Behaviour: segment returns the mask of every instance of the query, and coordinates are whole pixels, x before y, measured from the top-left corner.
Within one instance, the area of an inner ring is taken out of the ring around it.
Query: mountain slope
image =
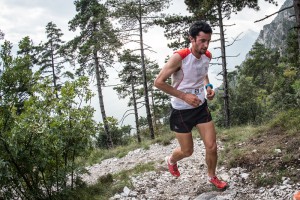
[[[285,41],[287,38],[289,32],[295,25],[296,21],[294,15],[294,9],[292,8],[283,11],[279,13],[278,14],[274,20],[269,24],[265,25],[261,31],[256,41],[261,44],[264,44],[266,48],[274,49],[278,49],[281,53],[286,48],[285,45]],[[286,0],[282,7],[278,10],[282,10],[282,9],[290,6],[293,5],[293,0]]]

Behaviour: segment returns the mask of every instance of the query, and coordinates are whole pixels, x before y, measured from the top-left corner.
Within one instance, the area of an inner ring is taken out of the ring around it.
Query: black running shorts
[[[183,110],[179,110],[172,108],[170,118],[170,129],[175,132],[180,133],[190,133],[194,126],[198,124],[203,123],[210,122],[212,119],[210,112],[207,105],[207,101],[205,99],[205,102],[200,106],[196,108]]]

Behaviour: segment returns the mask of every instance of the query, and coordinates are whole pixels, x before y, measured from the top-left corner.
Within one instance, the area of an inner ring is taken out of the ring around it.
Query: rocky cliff
[[[261,44],[264,44],[266,48],[275,49],[279,49],[280,52],[284,51],[285,47],[285,41],[288,35],[288,33],[295,25],[296,20],[294,14],[294,9],[290,8],[279,13],[271,23],[264,26],[259,35],[256,41]],[[286,0],[285,2],[279,10],[283,10],[282,9],[293,5],[293,0]],[[271,14],[273,13],[267,13],[267,15]]]

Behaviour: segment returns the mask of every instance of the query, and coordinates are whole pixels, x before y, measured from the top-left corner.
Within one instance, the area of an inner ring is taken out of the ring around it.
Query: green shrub
[[[285,112],[282,112],[277,115],[275,119],[274,119],[270,122],[270,126],[273,128],[275,127],[279,127],[286,131],[297,132],[299,132],[300,130],[300,109],[292,109]]]

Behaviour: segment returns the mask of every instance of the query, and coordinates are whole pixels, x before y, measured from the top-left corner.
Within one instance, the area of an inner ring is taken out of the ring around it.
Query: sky
[[[55,23],[62,31],[63,35],[62,40],[67,41],[72,40],[76,33],[69,31],[68,22],[75,16],[76,12],[73,0],[0,0],[0,28],[5,34],[4,39],[10,41],[16,46],[21,39],[28,35],[33,40],[34,44],[38,44],[42,41],[46,41],[45,27],[50,22]],[[226,31],[228,39],[231,40],[241,34],[240,40],[247,40],[249,35],[256,38],[265,25],[270,23],[276,16],[275,15],[263,21],[256,23],[253,22],[279,10],[285,0],[277,0],[278,6],[267,3],[263,0],[257,0],[261,11],[256,11],[246,8],[237,14],[232,14],[230,19],[223,24],[235,24],[235,26],[229,27]],[[148,55],[152,60],[156,60],[162,68],[166,57],[172,55],[173,51],[167,47],[168,40],[164,37],[162,28],[156,27],[144,34],[144,40],[146,44],[150,45],[155,52]],[[127,108],[127,100],[120,100],[112,89],[107,86],[104,90],[104,102],[107,116],[113,116],[120,121]],[[173,0],[171,7],[168,9],[168,13],[186,14],[184,0]],[[235,55],[240,54],[240,57],[229,60],[232,65],[238,65],[243,60],[246,53],[250,50],[248,46],[246,49],[236,48],[240,52],[234,52],[235,48],[233,44],[231,52]],[[209,73],[211,83],[218,87],[221,83],[220,78],[216,75],[221,70],[216,66],[211,66]],[[102,121],[97,96],[96,94],[91,104],[95,107],[95,120]],[[118,78],[116,69],[109,69],[110,78],[107,82],[108,85],[115,84]],[[129,124],[134,126],[133,114],[124,120],[123,125]],[[214,56],[214,48],[220,45],[215,43],[210,45],[210,50]],[[2,45],[3,39],[0,43]]]

